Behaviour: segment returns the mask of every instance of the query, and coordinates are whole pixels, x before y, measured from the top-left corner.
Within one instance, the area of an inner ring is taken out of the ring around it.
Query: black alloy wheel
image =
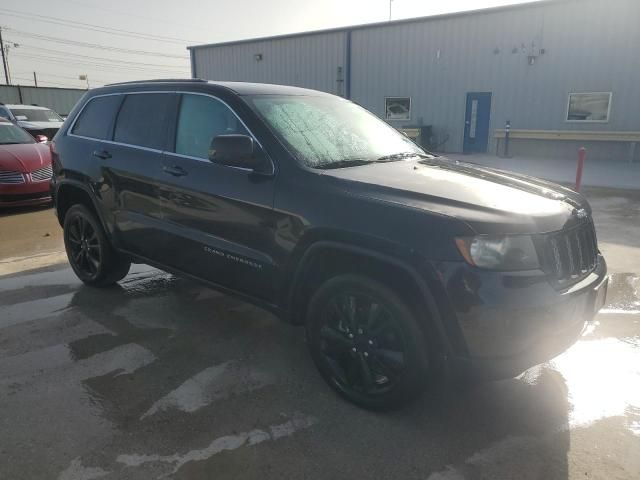
[[[108,240],[101,225],[95,215],[85,205],[78,204],[69,208],[64,217],[64,242],[69,262],[77,276],[87,285],[102,287],[112,285],[126,276],[130,267],[130,261],[115,251]]]
[[[332,371],[332,379],[340,388],[361,392],[368,395],[375,395],[389,390],[396,384],[405,367],[405,343],[400,330],[393,321],[391,312],[370,295],[350,293],[335,295],[325,307],[323,314],[323,325],[320,330],[321,350],[325,361]]]
[[[78,215],[73,218],[68,227],[67,238],[69,246],[70,258],[77,271],[82,272],[82,275],[88,278],[92,278],[96,276],[101,265],[102,257],[100,243],[96,231],[86,217]]]
[[[426,343],[410,309],[395,293],[374,281],[363,277],[344,275],[333,279],[323,285],[311,301],[307,327],[309,345],[314,360],[325,380],[342,395],[357,404],[369,408],[387,408],[414,398],[424,385],[428,364]]]

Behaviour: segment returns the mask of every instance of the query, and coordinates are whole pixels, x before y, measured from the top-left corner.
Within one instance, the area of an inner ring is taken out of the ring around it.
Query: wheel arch
[[[106,226],[99,209],[92,191],[83,183],[72,180],[66,180],[57,184],[54,192],[55,206],[56,214],[60,225],[64,226],[64,218],[68,210],[75,204],[83,204],[92,211],[100,222],[103,228],[107,231]]]
[[[295,324],[302,324],[306,315],[306,308],[316,286],[333,275],[343,273],[360,273],[376,278],[384,283],[387,274],[395,274],[394,285],[400,284],[405,289],[402,296],[413,294],[418,304],[411,305],[419,311],[423,308],[428,311],[431,322],[422,321],[423,326],[431,327],[437,336],[444,355],[448,355],[452,350],[451,344],[443,324],[443,320],[430,287],[413,266],[405,259],[357,245],[336,240],[317,240],[310,244],[301,255],[291,278],[284,303],[288,321]],[[354,265],[362,269],[358,272],[353,272]]]

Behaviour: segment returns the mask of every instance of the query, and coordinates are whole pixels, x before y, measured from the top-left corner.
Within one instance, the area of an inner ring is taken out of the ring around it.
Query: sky
[[[39,86],[72,87],[86,88],[88,81],[78,79],[85,74],[91,87],[119,81],[154,78],[190,77],[188,45],[222,42],[389,20],[389,0],[209,0],[145,0],[21,0],[21,2],[0,2],[0,24],[4,41],[8,48],[8,59],[13,84],[33,85],[35,70]],[[399,19],[519,3],[526,0],[392,0],[392,19]],[[4,83],[4,76],[0,76],[0,83]]]

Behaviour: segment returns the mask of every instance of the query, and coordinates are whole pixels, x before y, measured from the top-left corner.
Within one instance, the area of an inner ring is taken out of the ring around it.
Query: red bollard
[[[582,146],[578,151],[578,162],[576,176],[575,187],[575,191],[579,192],[580,190],[585,159],[586,157],[586,149]]]

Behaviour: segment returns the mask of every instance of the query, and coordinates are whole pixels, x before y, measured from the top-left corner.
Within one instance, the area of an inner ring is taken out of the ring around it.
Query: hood
[[[51,160],[49,147],[42,144],[35,143],[31,144],[22,144],[0,145],[0,170],[15,171],[26,173],[42,168],[51,164]]]
[[[589,205],[581,195],[566,188],[546,181],[513,173],[455,161],[442,157],[426,160],[414,160],[383,163],[322,171],[324,175],[330,176],[343,183],[342,188],[353,194],[421,209],[456,218],[466,223],[478,234],[541,233],[559,230],[577,221],[577,210],[584,209],[590,214]]]
[[[60,129],[64,122],[52,122],[22,121],[18,121],[17,124],[21,127],[25,129],[35,129],[39,130],[50,129]]]

